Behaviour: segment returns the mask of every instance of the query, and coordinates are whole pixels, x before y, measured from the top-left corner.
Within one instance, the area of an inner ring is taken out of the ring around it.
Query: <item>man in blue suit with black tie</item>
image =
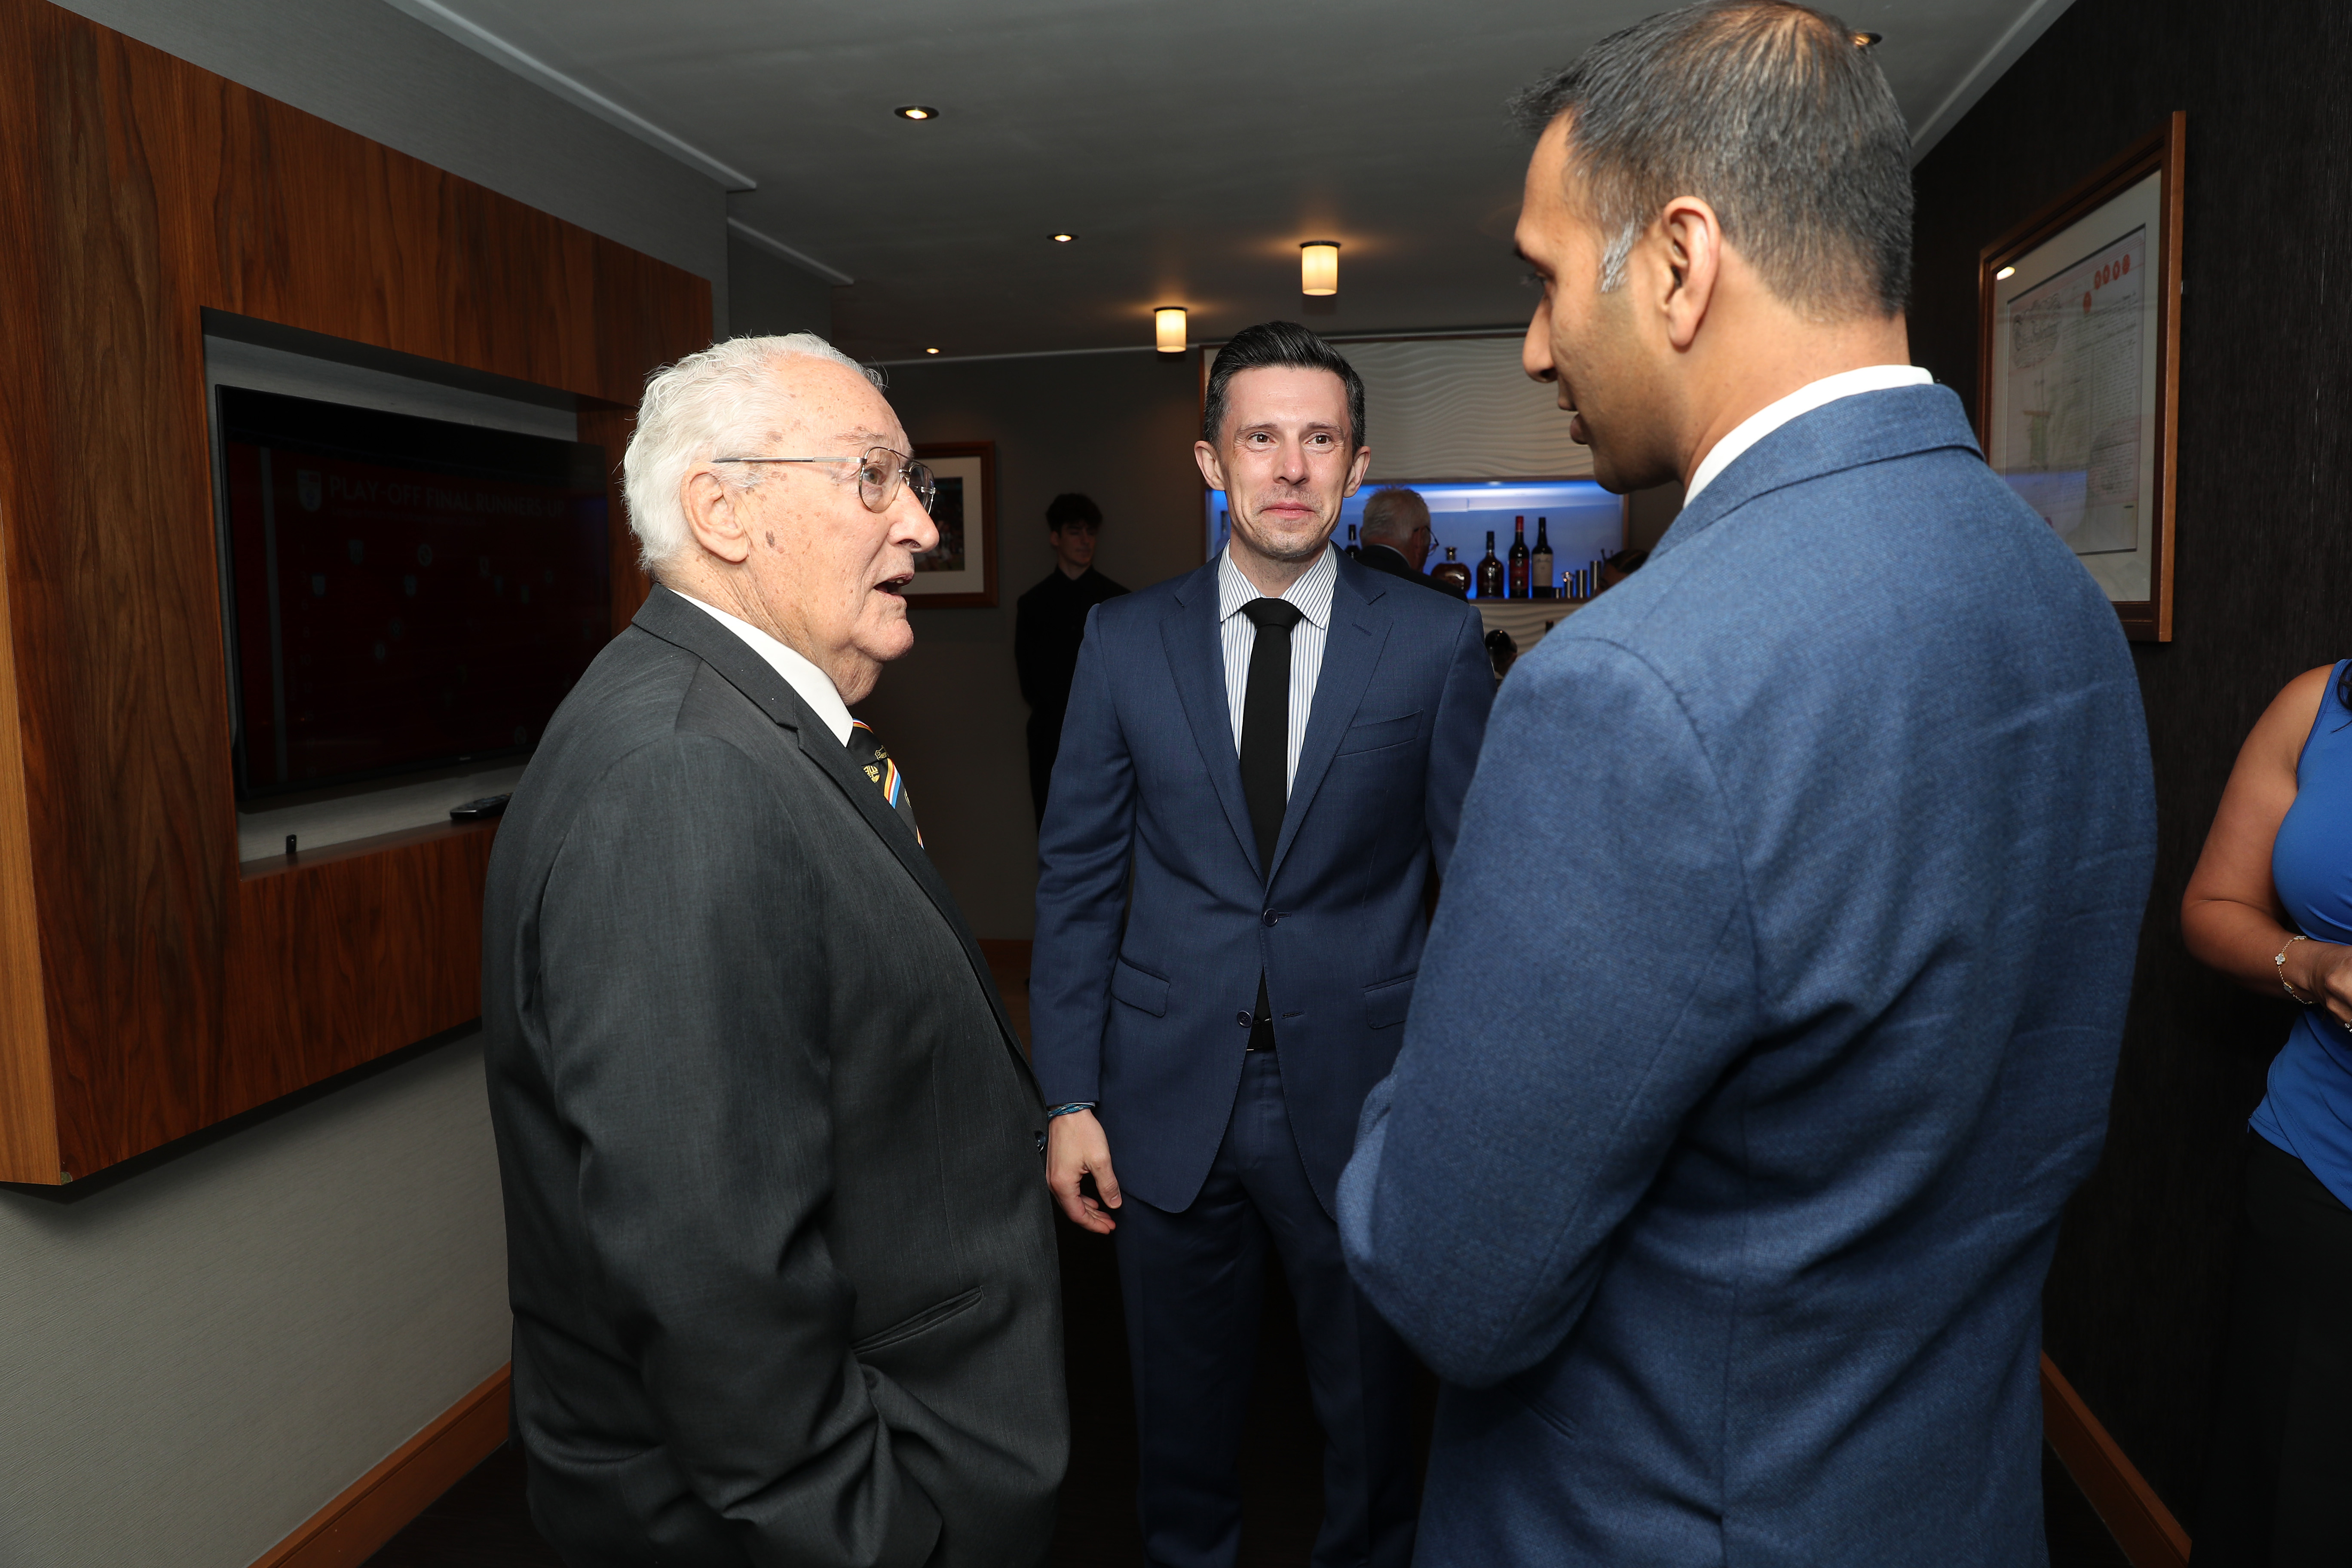
[[[1370,1098],[1339,1202],[1349,1260],[1371,1300],[1444,1381],[1420,1532],[1425,1568],[1969,1565],[2042,1563],[2039,1301],[2064,1202],[2098,1157],[2153,856],[2154,803],[2136,672],[2113,608],[2068,547],[1982,463],[1958,399],[1908,364],[1909,135],[1862,34],[1775,0],[1737,0],[1663,14],[1607,39],[1524,100],[1539,132],[1517,238],[1546,290],[1525,342],[1528,373],[1556,384],[1610,489],[1685,480],[1685,508],[1643,567],[1520,659],[1500,694],[1395,1072]]]
[[[1402,1568],[1412,1555],[1417,1492],[1410,1420],[1411,1356],[1349,1280],[1334,1220],[1336,1187],[1367,1091],[1388,1072],[1420,969],[1425,887],[1446,869],[1492,694],[1478,616],[1467,605],[1359,566],[1329,546],[1331,529],[1368,466],[1362,383],[1346,360],[1305,328],[1278,321],[1244,330],[1213,363],[1196,456],[1207,482],[1229,495],[1229,547],[1198,572],[1095,608],[1081,649],[1044,822],[1031,999],[1035,1068],[1049,1108],[1048,1182],[1070,1219],[1116,1238],[1140,1426],[1139,1518],[1153,1568],[1230,1568],[1240,1539],[1238,1445],[1255,1355],[1263,1268],[1271,1253],[1289,1286],[1326,1448],[1324,1515],[1315,1568]]]

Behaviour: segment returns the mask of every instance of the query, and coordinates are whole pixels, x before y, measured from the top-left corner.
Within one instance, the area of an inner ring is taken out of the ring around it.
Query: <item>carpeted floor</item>
[[[1060,1225],[1073,1447],[1049,1568],[1143,1568],[1133,1503],[1137,1467],[1128,1369],[1110,1243]],[[1312,1415],[1286,1297],[1269,1294],[1258,1382],[1244,1454],[1244,1523],[1240,1568],[1305,1568],[1319,1518],[1319,1434]],[[367,1568],[561,1568],[561,1560],[533,1532],[523,1499],[522,1467],[514,1448],[494,1454],[369,1561]],[[2126,1560],[2061,1466],[2045,1452],[2045,1495],[2053,1568],[2126,1568]]]
[[[1057,1221],[1064,1297],[1072,1447],[1048,1568],[1143,1568],[1133,1499],[1137,1478],[1133,1407],[1112,1242]],[[1243,1452],[1244,1513],[1239,1568],[1306,1568],[1320,1517],[1320,1436],[1309,1402],[1289,1303],[1276,1274],[1272,1274],[1261,1331],[1259,1372]],[[367,1562],[366,1568],[562,1568],[528,1521],[521,1459],[510,1445],[494,1454]],[[2063,1468],[2044,1448],[2044,1488],[2053,1568],[2129,1568],[2126,1559]],[[992,954],[1008,1008],[1025,1038],[1028,1025],[1024,943]],[[1423,1432],[1433,1394],[1433,1382],[1423,1388]]]

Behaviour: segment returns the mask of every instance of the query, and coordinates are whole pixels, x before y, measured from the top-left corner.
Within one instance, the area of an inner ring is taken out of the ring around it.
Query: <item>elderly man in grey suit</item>
[[[650,380],[625,461],[630,521],[659,584],[556,713],[503,822],[487,886],[483,1016],[509,1243],[515,1410],[535,1521],[572,1565],[988,1568],[1035,1563],[1046,1548],[1066,1449],[1056,1266],[1038,1153],[1044,1116],[1025,1061],[974,941],[921,846],[905,779],[848,709],[913,642],[900,591],[937,533],[925,510],[930,481],[874,383],[821,339],[803,335],[721,342]]]

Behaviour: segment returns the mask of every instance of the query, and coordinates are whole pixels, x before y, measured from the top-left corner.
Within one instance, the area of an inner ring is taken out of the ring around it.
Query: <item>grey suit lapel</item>
[[[1308,721],[1275,853],[1273,873],[1279,869],[1344,735],[1358,710],[1390,629],[1390,618],[1381,603],[1391,584],[1376,573],[1349,565],[1343,559],[1334,586],[1329,624]]]
[[[802,751],[833,781],[914,879],[961,942],[1008,1046],[1025,1077],[1031,1069],[985,959],[939,872],[900,817],[832,732],[772,668],[738,637],[667,588],[656,585],[632,624],[700,658],[780,726],[793,731]]]
[[[1179,699],[1231,829],[1251,866],[1265,879],[1240,777],[1229,705],[1225,693],[1219,624],[1216,564],[1213,560],[1185,581],[1173,595],[1174,609],[1162,619],[1163,639]]]

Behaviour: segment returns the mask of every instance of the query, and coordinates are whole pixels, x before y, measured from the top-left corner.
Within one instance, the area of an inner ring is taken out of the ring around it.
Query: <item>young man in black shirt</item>
[[[1016,602],[1015,658],[1022,694],[1033,710],[1026,728],[1030,777],[1036,819],[1041,822],[1087,616],[1095,605],[1129,591],[1091,567],[1102,513],[1087,495],[1073,492],[1056,496],[1047,508],[1048,540],[1056,558],[1055,568]]]

